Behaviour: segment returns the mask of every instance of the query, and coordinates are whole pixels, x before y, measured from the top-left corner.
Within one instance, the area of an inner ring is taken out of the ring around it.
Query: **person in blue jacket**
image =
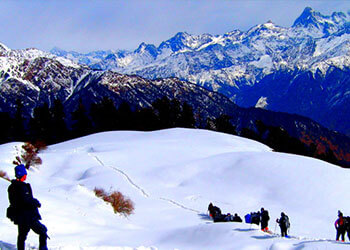
[[[30,230],[32,230],[39,235],[39,250],[47,250],[47,227],[38,221],[42,219],[38,210],[41,206],[40,202],[33,197],[32,190],[30,184],[25,182],[27,175],[26,167],[22,164],[15,167],[15,173],[16,179],[12,180],[10,185],[8,188],[8,195],[10,206],[7,211],[7,216],[18,226],[17,249],[20,250],[25,250],[25,241]]]

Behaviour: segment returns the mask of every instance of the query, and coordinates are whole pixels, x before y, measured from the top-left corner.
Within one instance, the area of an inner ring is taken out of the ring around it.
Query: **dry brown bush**
[[[39,140],[37,141],[33,144],[34,146],[37,150],[39,153],[42,149],[43,150],[47,149],[47,144],[43,141]]]
[[[132,214],[132,213],[134,209],[134,205],[132,201],[128,198],[124,196],[121,192],[117,191],[110,194],[111,202],[111,204],[115,212],[121,213],[122,214],[126,216]]]
[[[100,188],[95,188],[94,191],[96,196],[103,199],[103,197],[107,196],[106,192],[102,189]]]
[[[0,171],[0,178],[2,178],[6,180],[10,181],[10,179],[7,174],[7,173],[1,170]]]
[[[127,216],[133,213],[134,209],[134,203],[128,198],[124,196],[121,192],[117,191],[115,191],[110,194],[106,193],[103,189],[99,188],[95,188],[94,191],[97,197],[102,198],[105,202],[110,203],[113,208],[114,212],[117,213],[124,214],[122,215]]]
[[[40,165],[42,164],[42,160],[38,155],[40,149],[44,149],[47,147],[43,145],[45,144],[39,144],[39,147],[35,146],[32,144],[28,142],[26,142],[22,147],[24,151],[21,156],[16,156],[16,160],[13,161],[14,166],[15,165],[24,164],[27,169],[28,169],[32,166],[36,165]]]

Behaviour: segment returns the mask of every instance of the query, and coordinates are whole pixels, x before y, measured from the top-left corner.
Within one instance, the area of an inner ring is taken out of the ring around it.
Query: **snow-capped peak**
[[[296,28],[300,28],[317,29],[321,32],[326,36],[327,36],[336,32],[349,20],[348,16],[342,12],[335,12],[330,16],[323,15],[319,12],[314,11],[311,7],[306,7],[303,12],[295,21],[292,27]]]
[[[134,52],[138,54],[145,54],[143,53],[147,52],[155,58],[158,54],[157,49],[153,44],[147,44],[143,42],[139,46]]]
[[[10,49],[5,45],[1,43],[0,44],[0,51],[10,51]]]

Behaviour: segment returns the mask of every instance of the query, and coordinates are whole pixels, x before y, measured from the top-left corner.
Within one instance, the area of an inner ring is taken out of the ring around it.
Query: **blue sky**
[[[214,35],[221,34],[237,29],[244,31],[255,25],[271,20],[279,26],[290,27],[305,7],[309,6],[325,15],[329,15],[335,11],[347,12],[350,8],[350,0],[338,0],[68,0],[1,0],[0,5],[1,10],[0,19],[0,42],[13,49],[17,49],[33,47],[48,51],[55,46],[68,50],[87,52],[95,50],[118,49],[135,50],[141,42],[151,43],[157,46],[160,42],[168,39],[180,31],[185,31],[191,34],[198,34],[209,33]]]

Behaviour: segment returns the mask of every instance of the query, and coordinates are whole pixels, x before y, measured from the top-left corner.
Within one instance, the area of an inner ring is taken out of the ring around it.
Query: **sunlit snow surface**
[[[170,129],[153,132],[134,132],[126,131],[101,133],[51,146],[39,155],[44,163],[36,169],[30,169],[27,180],[33,188],[34,196],[40,200],[42,204],[40,211],[51,238],[48,242],[49,249],[89,249],[136,249],[140,250],[153,249],[349,249],[349,243],[334,243],[335,235],[334,222],[339,208],[346,215],[350,215],[350,200],[349,189],[350,171],[318,160],[294,155],[277,153],[262,144],[235,136],[203,130],[181,129]],[[279,234],[279,229],[275,222],[282,211],[289,215],[291,223],[290,234],[296,238],[286,239],[260,232],[257,227],[243,223],[212,223],[206,212],[209,201],[220,207],[224,213],[237,213],[243,218],[246,213],[260,210],[261,206],[269,211],[271,219],[268,228]],[[94,195],[93,190],[96,186],[109,191],[119,190],[136,204],[134,214],[126,218],[113,213],[112,208]],[[0,208],[4,215],[0,219],[0,249],[12,249],[16,242],[17,228],[4,216],[8,205],[7,190],[9,183],[0,178]],[[13,179],[13,168],[12,161],[19,152],[21,143],[11,143],[0,146],[0,170],[5,171]],[[31,231],[26,242],[33,247],[38,247],[38,236]],[[5,242],[11,246],[1,246]]]

